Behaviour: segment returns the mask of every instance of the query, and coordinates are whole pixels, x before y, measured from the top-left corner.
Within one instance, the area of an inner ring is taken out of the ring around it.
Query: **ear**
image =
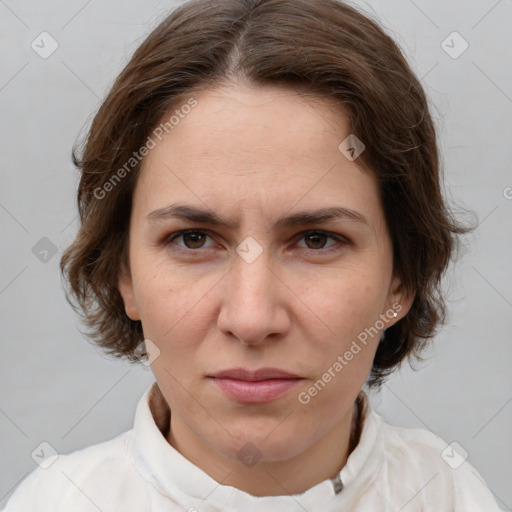
[[[121,266],[120,275],[118,281],[118,288],[123,300],[127,316],[134,321],[141,320],[136,301],[134,291],[130,270],[127,268],[125,262]]]
[[[397,313],[397,317],[392,319],[389,326],[392,325],[401,319],[406,316],[412,306],[416,295],[414,291],[406,290],[401,281],[396,275],[393,279],[388,298],[388,308]]]

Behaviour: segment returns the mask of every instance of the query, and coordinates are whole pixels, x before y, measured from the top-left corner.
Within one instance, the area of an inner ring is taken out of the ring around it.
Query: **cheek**
[[[172,353],[172,358],[164,357],[170,362],[179,360],[190,352],[196,349],[202,339],[206,336],[209,325],[205,320],[205,305],[208,300],[208,293],[215,282],[208,279],[197,280],[176,269],[167,268],[162,265],[153,266],[147,265],[148,271],[140,273],[134,284],[136,296],[145,337],[157,345],[163,356],[167,356]]]
[[[364,329],[374,324],[380,313],[384,302],[385,294],[385,289],[379,274],[366,272],[361,269],[350,269],[331,274],[331,277],[320,286],[309,287],[303,292],[304,301],[329,329],[331,335],[336,334],[338,338],[345,340],[355,337]]]
[[[344,405],[338,402],[342,396],[356,395],[368,376],[380,338],[380,331],[374,328],[381,315],[385,293],[378,272],[369,273],[362,270],[354,270],[338,273],[337,277],[324,282],[324,286],[310,288],[304,296],[304,301],[316,313],[316,317],[302,324],[304,331],[308,333],[306,339],[310,340],[305,349],[304,360],[308,361],[307,368],[317,384],[314,388],[307,390],[305,399],[315,401],[317,407],[331,407],[335,404],[336,411]]]

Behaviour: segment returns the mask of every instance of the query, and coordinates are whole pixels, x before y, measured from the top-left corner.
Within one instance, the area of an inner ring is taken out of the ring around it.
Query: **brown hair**
[[[118,287],[121,264],[128,262],[127,243],[132,196],[141,162],[131,160],[166,114],[194,93],[220,84],[229,79],[264,85],[304,86],[321,97],[333,98],[345,106],[351,131],[367,146],[356,163],[372,172],[378,182],[394,250],[394,268],[405,289],[415,291],[415,299],[407,315],[389,328],[377,351],[368,383],[377,388],[407,355],[417,356],[445,319],[445,304],[441,290],[441,278],[451,258],[458,235],[470,230],[456,223],[443,197],[436,134],[424,91],[396,43],[367,15],[337,0],[193,0],[181,6],[160,23],[140,46],[116,80],[93,120],[81,156],[73,149],[73,162],[82,171],[77,196],[81,225],[75,240],[62,256],[61,267],[77,304],[70,302],[91,330],[86,334],[111,355],[137,360],[137,348],[143,339],[142,324],[127,317]]]

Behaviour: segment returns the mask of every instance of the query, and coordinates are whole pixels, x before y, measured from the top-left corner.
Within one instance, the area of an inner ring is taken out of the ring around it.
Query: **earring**
[[[395,312],[393,314],[394,319],[395,318],[399,315]]]

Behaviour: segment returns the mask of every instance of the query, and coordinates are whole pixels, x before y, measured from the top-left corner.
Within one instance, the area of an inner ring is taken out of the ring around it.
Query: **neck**
[[[156,389],[150,400],[151,409],[157,425],[170,444],[185,457],[219,483],[234,487],[255,496],[268,496],[300,494],[324,480],[334,478],[347,462],[348,457],[358,443],[363,419],[361,415],[362,400],[360,396],[346,415],[328,433],[302,453],[288,460],[272,461],[260,461],[253,466],[247,467],[239,461],[225,458],[205,444],[189,429],[170,414],[170,410],[156,385]]]

